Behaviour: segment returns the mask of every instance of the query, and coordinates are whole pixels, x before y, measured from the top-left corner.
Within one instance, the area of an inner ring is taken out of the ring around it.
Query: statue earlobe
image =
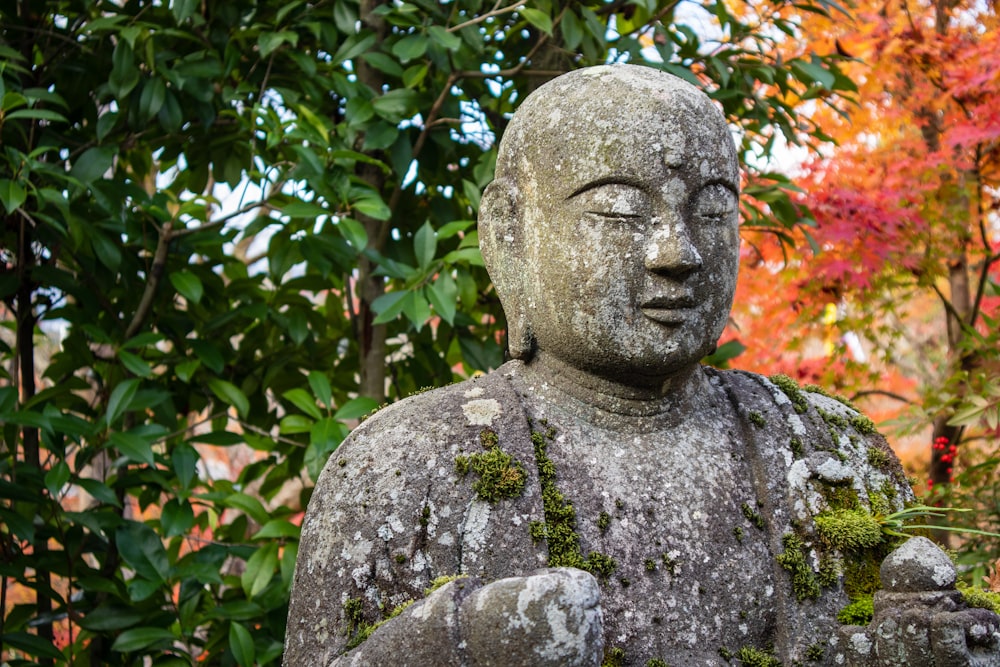
[[[502,178],[489,183],[481,199],[478,224],[480,248],[486,269],[492,279],[507,318],[508,332],[508,345],[510,356],[517,359],[528,360],[533,354],[535,346],[526,308],[527,300],[524,266],[526,262],[522,214],[516,184],[510,179]]]

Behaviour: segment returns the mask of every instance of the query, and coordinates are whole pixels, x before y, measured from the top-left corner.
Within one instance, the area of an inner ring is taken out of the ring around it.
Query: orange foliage
[[[733,317],[736,334],[749,349],[733,364],[765,372],[784,372],[803,381],[831,385],[848,395],[867,395],[873,388],[896,396],[862,404],[882,418],[901,416],[907,400],[924,410],[919,417],[926,426],[936,412],[950,407],[941,394],[958,367],[961,339],[947,333],[948,308],[970,318],[981,332],[988,333],[981,315],[997,317],[1000,299],[977,293],[985,275],[1000,281],[1000,33],[996,6],[972,2],[930,4],[925,0],[860,0],[855,6],[856,20],[831,22],[819,16],[803,19],[807,41],[786,45],[790,57],[835,51],[854,58],[842,66],[860,88],[848,120],[827,106],[816,106],[810,117],[839,143],[801,167],[802,199],[816,217],[816,227],[808,230],[819,252],[809,252],[809,239],[800,231],[791,254],[773,236],[752,231],[744,235],[743,265]],[[970,284],[969,294],[960,294],[962,271]],[[926,465],[928,450],[918,454]]]

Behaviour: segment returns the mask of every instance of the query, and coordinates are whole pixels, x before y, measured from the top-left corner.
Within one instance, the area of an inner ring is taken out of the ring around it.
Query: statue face
[[[592,108],[569,116],[556,110],[558,131],[542,137],[527,149],[518,185],[522,203],[525,310],[538,349],[586,372],[633,385],[654,385],[694,363],[712,350],[726,322],[735,287],[738,258],[737,168],[731,136],[708,101],[682,93],[659,100],[642,99],[633,105],[591,103]],[[706,111],[716,114],[706,122]]]

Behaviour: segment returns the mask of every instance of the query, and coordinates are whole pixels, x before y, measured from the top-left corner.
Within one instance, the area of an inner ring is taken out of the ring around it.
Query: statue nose
[[[645,267],[651,271],[671,275],[685,275],[702,267],[703,260],[692,240],[685,224],[679,221],[668,225],[655,217],[645,247]]]

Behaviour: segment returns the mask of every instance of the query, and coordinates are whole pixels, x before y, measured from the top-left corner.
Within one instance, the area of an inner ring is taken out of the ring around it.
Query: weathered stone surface
[[[883,589],[893,592],[910,592],[946,590],[953,589],[957,578],[957,572],[950,558],[936,545],[930,540],[924,537],[915,537],[910,539],[888,556],[883,562],[880,569]]]
[[[947,555],[931,541],[922,537],[913,537],[883,560],[881,574],[884,590],[875,593],[873,622],[867,627],[845,626],[839,629],[839,643],[832,653],[836,661],[849,667],[957,667],[961,666],[1000,667],[1000,617],[988,610],[967,608],[955,587],[955,569]]]
[[[581,70],[543,85],[521,105],[501,143],[495,180],[483,195],[479,231],[483,255],[508,316],[512,361],[488,375],[400,401],[365,421],[334,454],[320,477],[304,522],[288,623],[285,665],[372,664],[446,664],[586,664],[602,651],[617,664],[725,665],[742,650],[792,663],[833,664],[839,654],[836,613],[849,601],[844,588],[871,584],[884,551],[881,544],[841,552],[849,537],[818,533],[814,519],[835,509],[839,519],[897,511],[912,496],[897,461],[870,423],[844,404],[784,380],[703,368],[697,361],[711,350],[725,323],[734,290],[738,255],[738,164],[728,125],[706,97],[681,80],[643,67],[617,66]],[[414,606],[378,628],[359,646],[359,623],[373,624],[410,599]],[[473,577],[420,601],[434,578],[457,573]],[[856,644],[877,641],[862,632]],[[525,576],[548,565],[548,574]]]
[[[501,665],[532,665],[538,667],[596,667],[604,656],[599,587],[593,576],[579,570],[563,568],[541,570],[528,576],[502,579],[484,586],[478,578],[465,578],[450,582],[380,626],[374,635],[349,654],[331,661],[331,667],[390,665],[422,667],[429,665],[467,665],[478,667]]]

